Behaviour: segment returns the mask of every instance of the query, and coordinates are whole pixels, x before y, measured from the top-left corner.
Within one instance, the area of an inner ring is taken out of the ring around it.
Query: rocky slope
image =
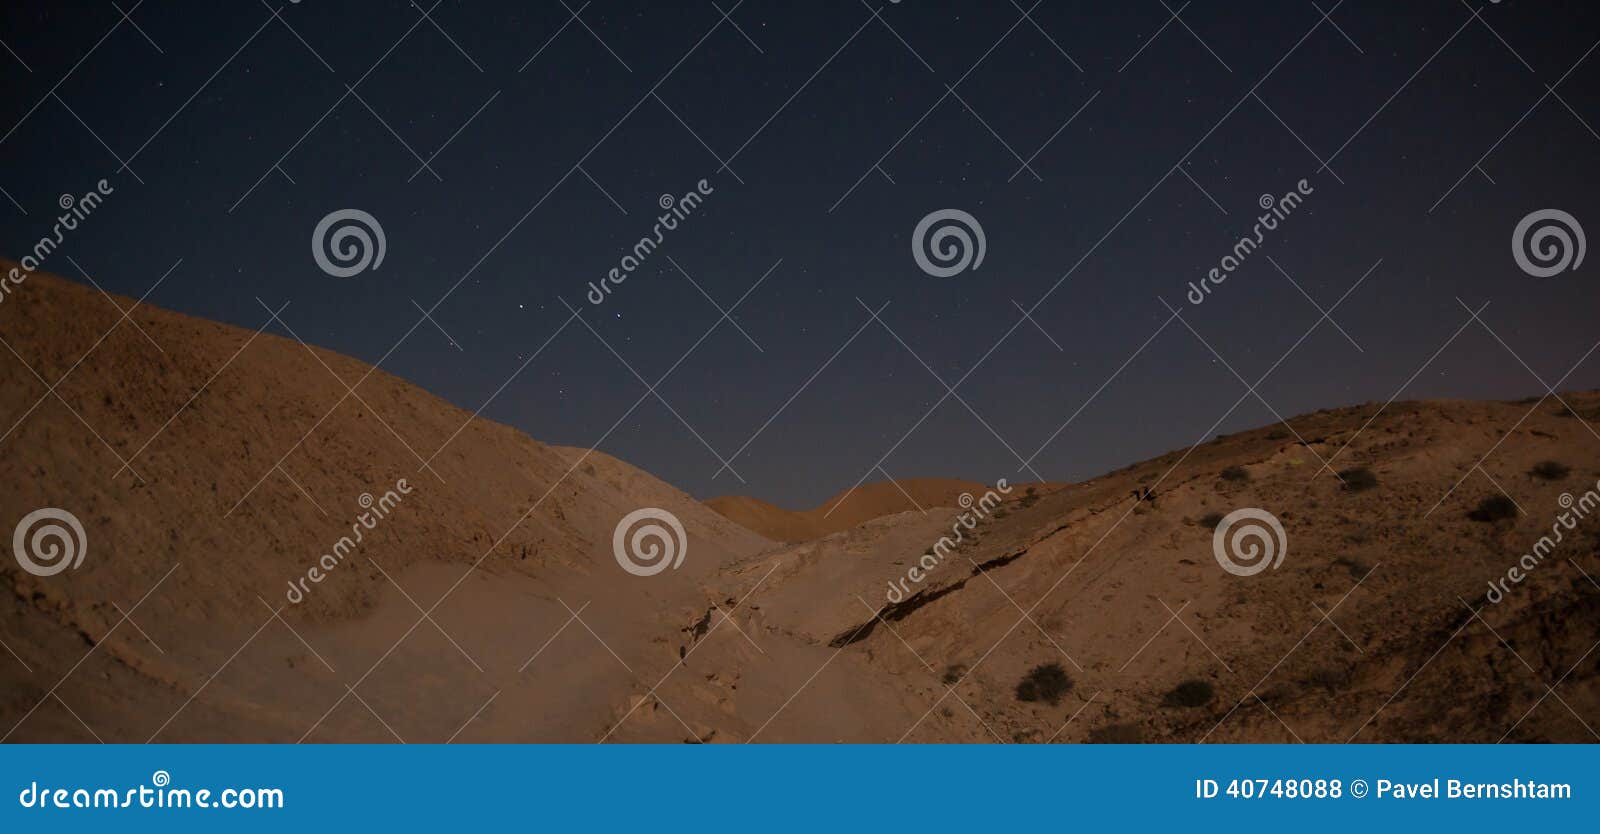
[[[1600,398],[1590,392],[1541,403],[1400,403],[1339,409],[1295,418],[1292,434],[1279,425],[1223,438],[1048,495],[1013,500],[977,527],[977,539],[936,564],[911,597],[896,601],[885,587],[948,529],[903,516],[814,543],[796,545],[753,560],[779,568],[747,602],[781,618],[770,627],[838,647],[896,675],[926,705],[911,721],[886,727],[883,740],[1124,741],[1595,741],[1600,712],[1600,517],[1582,517],[1519,583],[1491,596],[1488,582],[1502,580],[1552,529],[1572,497],[1580,514],[1600,474],[1593,423],[1600,414]],[[1245,577],[1221,570],[1212,539],[1220,517],[1242,508],[1263,508],[1279,519],[1287,546],[1280,566]]]

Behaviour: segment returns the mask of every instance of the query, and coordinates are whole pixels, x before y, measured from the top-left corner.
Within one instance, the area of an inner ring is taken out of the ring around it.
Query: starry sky
[[[805,508],[866,478],[1081,479],[1227,432],[1322,408],[1401,398],[1516,398],[1600,385],[1595,260],[1546,278],[1527,275],[1513,258],[1512,231],[1529,212],[1555,208],[1599,230],[1600,8],[1591,3],[1463,0],[1267,2],[962,2],[955,0],[400,2],[18,2],[0,7],[1,250],[15,258],[50,228],[58,198],[107,179],[116,191],[44,269],[82,280],[71,257],[108,290],[255,330],[273,306],[305,340],[361,359],[545,442],[604,449],[701,497],[738,493]],[[379,269],[332,278],[311,257],[311,232],[330,211],[366,210],[383,226],[387,249]],[[940,208],[969,212],[985,233],[982,265],[948,277],[929,276],[912,255],[917,222]],[[1283,195],[1304,179],[1312,193],[1199,305],[1185,296],[1253,228],[1262,194]],[[704,180],[712,193],[598,306],[584,297],[654,227],[663,195],[681,197]]]

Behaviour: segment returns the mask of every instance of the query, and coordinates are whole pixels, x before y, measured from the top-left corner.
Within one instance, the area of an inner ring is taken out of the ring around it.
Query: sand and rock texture
[[[1079,484],[1021,485],[897,602],[885,594],[958,520],[957,498],[984,488],[954,480],[864,485],[825,520],[736,497],[703,504],[645,472],[596,451],[551,447],[462,410],[364,363],[267,332],[258,334],[141,305],[119,323],[132,301],[39,273],[0,304],[0,519],[9,527],[39,507],[67,508],[85,524],[89,545],[82,569],[42,578],[0,559],[0,731],[6,741],[624,742],[1595,741],[1600,714],[1600,518],[1585,518],[1497,605],[1484,595],[1556,522],[1562,494],[1580,496],[1600,479],[1600,394],[1563,394],[1564,401],[1375,403],[1325,411],[1215,440]],[[688,530],[683,568],[644,578],[623,572],[611,552],[616,522],[640,506],[669,509]],[[1289,548],[1279,569],[1235,577],[1213,558],[1215,519],[1243,506],[1268,509],[1284,526]],[[286,600],[287,587],[361,523],[362,495],[382,496],[403,478],[411,488],[298,605]],[[1502,494],[1519,504],[1507,518],[1473,512]]]

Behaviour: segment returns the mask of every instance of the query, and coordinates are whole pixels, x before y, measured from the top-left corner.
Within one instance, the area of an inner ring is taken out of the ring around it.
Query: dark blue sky
[[[1528,212],[1557,207],[1600,230],[1600,58],[1600,9],[1589,3],[1343,2],[1189,3],[1176,22],[1161,2],[1012,4],[1008,2],[590,2],[576,21],[560,2],[415,5],[403,2],[120,3],[131,23],[110,2],[8,3],[0,13],[0,120],[5,254],[18,256],[49,228],[56,199],[107,178],[117,190],[44,269],[77,278],[69,254],[109,289],[138,298],[180,258],[150,303],[255,329],[271,303],[306,340],[362,358],[473,411],[505,385],[484,413],[550,443],[599,447],[702,496],[740,492],[808,506],[872,473],[875,462],[894,475],[1026,479],[1019,457],[1046,479],[1080,479],[1198,441],[1247,389],[1188,327],[1253,384],[1380,260],[1326,321],[1257,390],[1282,415],[1391,397],[1459,329],[1461,334],[1405,389],[1404,397],[1520,398],[1545,390],[1488,328],[1552,384],[1600,340],[1594,261],[1547,279],[1526,276],[1512,259],[1511,232]],[[342,207],[370,211],[388,238],[382,268],[343,279],[325,275],[311,258],[310,233],[323,216]],[[912,260],[910,238],[921,217],[947,207],[972,213],[988,240],[980,269],[930,278]],[[1314,192],[1208,300],[1194,307],[1183,296],[1250,228],[1262,193],[1285,194],[1304,178]],[[715,191],[607,301],[594,307],[583,296],[652,226],[661,194],[683,195],[704,178]],[[1251,397],[1212,433],[1274,422],[1273,410]],[[1600,387],[1600,361],[1590,357],[1563,387]],[[646,388],[606,344],[649,382],[675,371],[623,421]],[[726,309],[780,262],[724,322],[696,284]],[[1456,298],[1485,313],[1474,325]]]

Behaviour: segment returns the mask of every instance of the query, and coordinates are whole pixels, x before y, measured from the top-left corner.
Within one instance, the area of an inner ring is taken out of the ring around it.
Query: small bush
[[[1224,481],[1237,482],[1250,481],[1250,475],[1244,468],[1237,466],[1231,466],[1222,470],[1219,477]]]
[[[1494,495],[1483,500],[1478,507],[1469,513],[1469,518],[1475,521],[1487,523],[1493,523],[1503,520],[1516,518],[1520,512],[1514,501],[1503,495]]]
[[[1343,470],[1337,474],[1343,483],[1344,489],[1353,492],[1361,492],[1376,488],[1379,484],[1377,476],[1369,469],[1363,467]]]
[[[1089,743],[1098,744],[1136,744],[1142,742],[1143,738],[1142,728],[1138,724],[1130,723],[1119,723],[1103,726],[1090,732],[1087,739]]]
[[[1191,708],[1204,706],[1212,701],[1215,695],[1214,688],[1209,682],[1198,680],[1189,680],[1183,682],[1164,696],[1163,703],[1166,707],[1183,708]]]
[[[1538,463],[1530,470],[1530,474],[1534,477],[1549,481],[1555,481],[1564,479],[1570,475],[1570,467],[1556,461],[1547,460]]]
[[[1024,494],[1019,500],[1020,506],[1025,509],[1034,505],[1040,498],[1040,497],[1035,487],[1028,487]]]
[[[1017,684],[1015,692],[1017,700],[1027,702],[1044,701],[1053,706],[1058,704],[1063,696],[1071,690],[1074,683],[1058,663],[1039,665],[1032,670]]]
[[[967,672],[967,667],[962,664],[953,664],[946,667],[942,680],[945,684],[951,686],[955,685],[963,679]]]
[[[1336,566],[1343,567],[1347,569],[1352,578],[1360,579],[1368,574],[1373,569],[1361,561],[1345,557],[1340,557],[1333,560],[1332,564]]]
[[[1224,517],[1222,514],[1213,512],[1204,516],[1199,519],[1199,524],[1204,527],[1214,529],[1223,521]]]
[[[1349,681],[1349,674],[1342,670],[1330,667],[1320,667],[1311,672],[1304,680],[1305,685],[1324,688],[1330,695],[1346,687]]]

